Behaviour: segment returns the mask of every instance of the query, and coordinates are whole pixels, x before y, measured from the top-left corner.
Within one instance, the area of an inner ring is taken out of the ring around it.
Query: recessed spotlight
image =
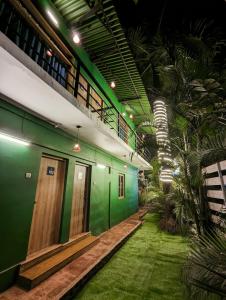
[[[114,82],[113,80],[110,84],[110,87],[114,89],[116,86],[115,80]]]
[[[47,10],[47,13],[52,22],[57,26],[58,26],[58,21],[54,15],[50,10]]]
[[[80,34],[78,32],[74,31],[73,34],[73,42],[76,44],[80,44],[81,40],[80,38]]]

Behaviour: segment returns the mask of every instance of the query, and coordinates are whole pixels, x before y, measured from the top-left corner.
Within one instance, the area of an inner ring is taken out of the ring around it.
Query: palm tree
[[[180,169],[180,173],[175,180],[172,191],[168,197],[174,200],[177,218],[181,227],[194,224],[196,235],[193,248],[184,272],[184,278],[189,287],[191,298],[200,299],[206,299],[207,295],[214,293],[222,298],[226,296],[225,281],[225,263],[226,247],[224,238],[213,232],[203,186],[204,179],[202,173],[202,167],[226,157],[226,95],[225,91],[226,85],[226,72],[219,59],[219,52],[224,44],[218,32],[211,36],[211,23],[201,20],[192,24],[189,29],[182,34],[172,36],[170,41],[159,33],[150,41],[140,28],[135,31],[129,31],[129,38],[141,73],[148,91],[151,103],[159,96],[164,97],[168,106],[169,126],[171,145],[174,156]]]

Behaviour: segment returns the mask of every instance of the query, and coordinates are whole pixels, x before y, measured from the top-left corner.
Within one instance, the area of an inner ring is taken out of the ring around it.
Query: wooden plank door
[[[85,231],[86,229],[87,218],[88,200],[88,170],[89,170],[87,166],[75,164],[74,181],[74,186],[73,190],[72,207],[71,219],[70,228],[70,238],[74,237],[76,235]]]
[[[52,157],[46,157],[42,156],[41,161],[37,187],[32,222],[28,250],[28,255],[58,243],[61,218],[61,214],[63,197],[64,188],[65,170],[65,161]]]

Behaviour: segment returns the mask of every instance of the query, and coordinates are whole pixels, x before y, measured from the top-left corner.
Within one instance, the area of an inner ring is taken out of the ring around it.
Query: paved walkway
[[[187,240],[181,236],[173,235],[163,232],[158,229],[158,215],[152,214],[145,215],[144,225],[136,231],[136,232],[102,269],[88,282],[81,292],[73,298],[77,300],[185,300],[184,287],[181,281],[181,271],[183,263],[188,251]]]
[[[69,292],[70,290],[74,289],[96,269],[103,261],[108,259],[108,258],[115,249],[121,245],[123,241],[131,235],[141,224],[140,218],[147,210],[140,210],[139,212],[107,231],[101,235],[98,244],[81,256],[70,263],[36,287],[30,291],[26,291],[15,285],[0,295],[0,300],[51,300],[49,299],[55,300],[59,299]]]

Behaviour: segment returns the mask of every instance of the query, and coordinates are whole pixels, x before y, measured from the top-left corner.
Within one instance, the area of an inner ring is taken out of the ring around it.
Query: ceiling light
[[[26,146],[29,146],[30,144],[30,142],[19,139],[3,133],[0,133],[0,138],[3,139],[16,143]]]
[[[73,148],[73,151],[76,152],[80,152],[81,150],[80,145],[77,143],[76,143]]]
[[[115,80],[114,82],[113,80],[110,84],[110,87],[114,89],[116,86]]]
[[[76,143],[73,148],[73,151],[76,152],[80,152],[81,150],[81,148],[79,142],[79,129],[82,127],[79,125],[76,126],[77,130],[77,136]]]
[[[56,18],[50,10],[47,10],[47,13],[52,22],[57,26],[58,26],[58,22]]]
[[[133,114],[130,114],[129,117],[131,119],[133,119]]]
[[[80,44],[81,41],[80,36],[78,32],[73,32],[73,42],[76,44]]]
[[[123,111],[122,116],[124,116],[125,118],[126,114],[125,111],[124,113]]]

